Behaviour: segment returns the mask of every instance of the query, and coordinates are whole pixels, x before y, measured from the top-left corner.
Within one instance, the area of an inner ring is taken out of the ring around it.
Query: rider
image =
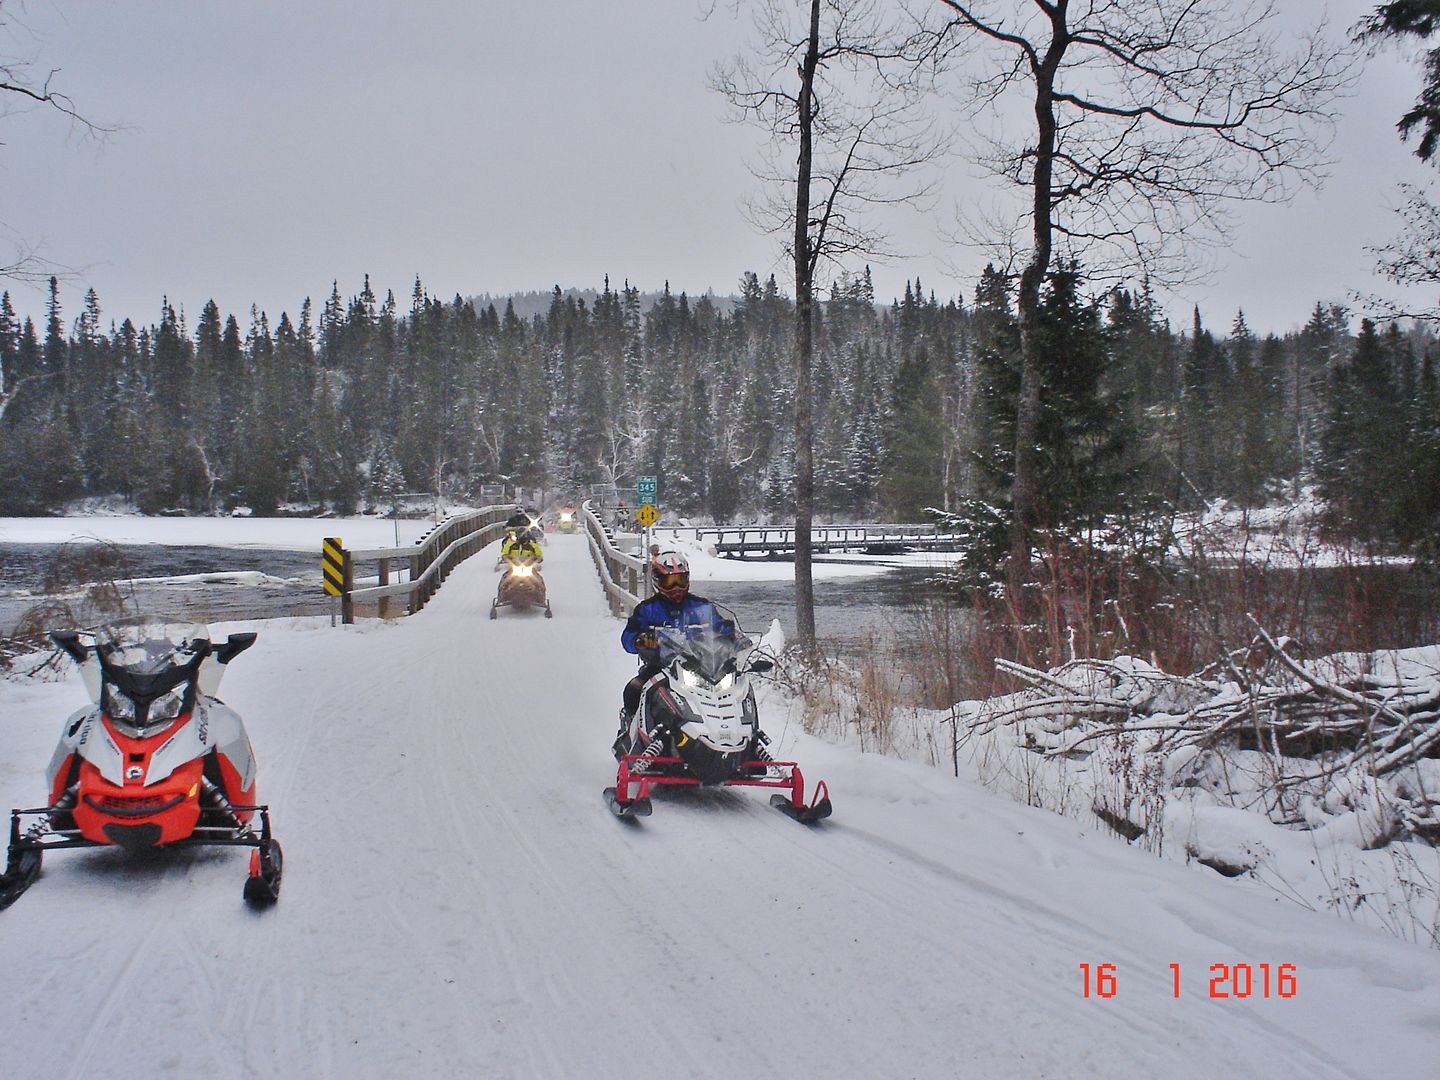
[[[526,561],[537,564],[543,561],[543,551],[532,530],[525,529],[516,532],[508,533],[502,545],[501,558],[507,561]]]
[[[634,608],[621,635],[624,650],[640,656],[640,670],[625,686],[618,730],[613,749],[617,760],[631,746],[630,725],[638,709],[644,684],[663,668],[655,630],[659,627],[709,626],[721,635],[733,636],[736,628],[711,601],[689,592],[689,565],[683,554],[667,550],[653,555],[650,568],[655,593]],[[769,739],[757,730],[752,751],[753,760],[772,760],[764,745]],[[650,732],[645,754],[651,758],[662,752],[665,740]]]

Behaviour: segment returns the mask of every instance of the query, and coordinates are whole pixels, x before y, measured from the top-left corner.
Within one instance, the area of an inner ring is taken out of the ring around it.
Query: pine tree
[[[1326,423],[1321,434],[1315,472],[1322,497],[1326,500],[1330,515],[1352,533],[1376,542],[1390,539],[1395,517],[1391,508],[1396,498],[1395,463],[1397,441],[1406,430],[1404,413],[1397,399],[1395,376],[1373,320],[1363,318],[1355,346],[1349,357],[1335,367],[1330,380]]]

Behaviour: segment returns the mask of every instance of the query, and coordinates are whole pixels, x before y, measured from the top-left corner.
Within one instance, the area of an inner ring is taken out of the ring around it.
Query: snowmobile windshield
[[[141,737],[172,721],[193,704],[192,680],[201,662],[211,649],[208,629],[198,624],[137,624],[102,627],[96,634],[96,652],[100,660],[104,682],[102,708],[110,718]]]
[[[704,604],[685,611],[686,623],[680,627],[659,626],[655,630],[661,661],[667,665],[678,656],[708,681],[716,684],[728,673],[737,670],[737,657],[752,644],[751,640],[740,628],[733,612],[719,605]]]
[[[113,672],[124,673],[143,678],[157,675],[181,667],[187,667],[209,651],[210,635],[206,627],[195,623],[153,624],[103,626],[96,634],[96,649],[105,668]]]

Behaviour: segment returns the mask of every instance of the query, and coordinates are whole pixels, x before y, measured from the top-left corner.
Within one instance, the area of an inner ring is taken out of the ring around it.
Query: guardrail
[[[581,504],[581,520],[585,528],[589,547],[613,614],[620,617],[627,617],[632,609],[640,602],[646,563],[639,557],[620,550],[616,547],[609,527],[595,513],[590,499]]]
[[[890,554],[915,550],[961,550],[969,538],[958,534],[940,532],[934,524],[859,524],[851,525],[813,526],[811,532],[812,550],[817,552],[862,551],[873,554]],[[667,527],[665,531],[694,536],[696,540],[710,544],[717,555],[777,555],[793,553],[795,543],[793,526],[692,526],[672,528]]]
[[[500,537],[504,531],[504,521],[518,508],[514,503],[487,507],[457,515],[441,522],[412,546],[404,547],[343,551],[342,619],[346,623],[354,623],[356,601],[377,604],[379,617],[390,617],[392,600],[403,596],[406,601],[406,614],[413,614],[421,609],[456,565]],[[355,588],[355,562],[373,562],[378,564],[378,585]],[[391,583],[392,563],[401,562],[396,573],[408,573],[408,579]]]

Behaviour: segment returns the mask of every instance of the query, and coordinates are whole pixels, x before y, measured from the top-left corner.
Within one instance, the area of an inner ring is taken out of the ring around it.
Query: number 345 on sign
[[[1296,964],[1244,963],[1216,963],[1210,965],[1208,971],[1208,997],[1212,999],[1295,998],[1298,992],[1298,970]],[[1109,963],[1094,965],[1082,962],[1079,966],[1082,978],[1083,997],[1115,998],[1119,992],[1119,974],[1117,965]],[[1170,963],[1172,997],[1181,998],[1182,979],[1181,964]]]

